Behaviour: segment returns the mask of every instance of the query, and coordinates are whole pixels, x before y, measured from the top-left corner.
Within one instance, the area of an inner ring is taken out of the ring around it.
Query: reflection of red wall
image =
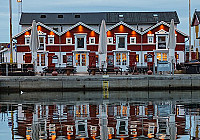
[[[128,119],[128,125],[129,135],[131,135],[130,130],[131,132],[130,126],[133,124],[137,124],[137,136],[138,136],[142,135],[142,129],[141,129],[143,126],[143,135],[148,136],[148,131],[149,123],[154,123],[155,128],[154,131],[155,135],[156,133],[156,114],[154,114],[155,110],[154,109],[154,105],[149,105],[145,106],[145,112],[144,112],[146,116],[143,116],[143,125],[141,117],[142,118],[139,114],[139,106],[133,104],[131,105],[130,106],[130,115]],[[49,112],[48,116],[47,125],[47,132],[49,137],[49,132],[48,128],[49,124],[55,124],[56,126],[56,135],[59,136],[64,136],[68,137],[67,134],[67,125],[73,125],[73,134],[70,139],[75,139],[76,135],[74,134],[76,133],[75,128],[75,118],[73,113],[74,111],[73,105],[66,105],[63,111],[65,113],[66,117],[67,120],[55,119],[53,117],[54,114],[57,114],[57,109],[56,105],[49,105],[48,108]],[[91,139],[90,128],[90,126],[96,126],[97,128],[97,136],[100,136],[99,118],[98,113],[99,109],[98,105],[90,105],[89,108],[89,114],[90,114],[89,118],[81,118],[84,119],[82,120],[87,119],[87,126],[89,138]],[[24,111],[26,120],[18,120],[18,126],[17,133],[21,136],[25,137],[26,135],[26,129],[28,125],[28,124],[32,124],[33,114],[34,109],[35,108],[30,105]],[[114,106],[116,107],[117,105],[109,105],[109,110],[107,110],[113,112],[113,113],[109,113],[108,118],[108,127],[113,127],[115,133],[116,134],[112,135],[112,139],[117,139],[116,133],[116,129],[117,121],[116,116],[114,116]],[[182,117],[176,116],[177,132],[178,135],[183,135],[185,131],[185,121],[186,121],[185,117]],[[44,110],[43,113],[45,113],[45,110],[46,106],[42,106],[40,107]],[[39,112],[37,112],[38,114],[39,116]],[[41,118],[44,116],[40,116]],[[71,115],[70,113],[71,110]]]

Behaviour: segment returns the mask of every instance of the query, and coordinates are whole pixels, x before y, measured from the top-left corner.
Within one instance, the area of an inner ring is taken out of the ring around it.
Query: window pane
[[[44,37],[39,37],[40,43],[42,43],[43,45],[44,41]]]
[[[125,37],[119,37],[118,48],[125,48]]]
[[[113,55],[108,55],[107,58],[108,62],[108,66],[113,66]]]
[[[86,54],[82,54],[82,66],[86,66]]]
[[[167,61],[167,54],[165,53],[163,53],[163,61]]]
[[[126,65],[127,61],[126,53],[122,53],[122,65]]]
[[[37,54],[37,66],[39,66],[39,54]]]
[[[45,54],[41,54],[41,66],[45,66]]]
[[[157,60],[161,61],[161,53],[157,53]]]
[[[121,54],[120,53],[116,53],[116,65],[121,65]]]
[[[136,54],[136,62],[139,62],[139,54]]]
[[[80,48],[84,48],[84,38],[77,38],[78,46],[76,47]]]
[[[80,66],[80,54],[76,54],[76,66]]]
[[[44,50],[44,37],[39,37],[40,45],[39,50]]]

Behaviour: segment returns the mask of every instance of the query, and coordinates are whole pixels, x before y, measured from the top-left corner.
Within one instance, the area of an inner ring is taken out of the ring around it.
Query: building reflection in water
[[[19,104],[15,103],[11,104],[5,103],[1,103],[0,107],[1,111],[1,117],[0,121],[4,122],[6,118],[8,120],[8,124],[13,131],[13,139],[20,138],[30,140],[45,140],[68,139],[78,139],[82,140],[93,139],[100,139],[104,140],[109,139],[118,139],[122,140],[143,138],[156,139],[168,139],[172,140],[181,139],[197,138],[200,136],[199,131],[199,118],[200,104],[182,103],[173,100],[161,101],[149,101],[121,100],[110,102],[108,98],[103,98],[100,102],[92,101],[84,101],[62,102],[61,103],[55,102],[47,102],[27,104]]]

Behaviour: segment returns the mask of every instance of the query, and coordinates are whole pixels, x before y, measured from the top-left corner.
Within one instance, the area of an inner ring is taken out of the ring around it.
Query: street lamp
[[[12,2],[13,1],[9,0],[9,5],[10,19],[10,63],[13,63],[13,59],[12,48]]]
[[[191,0],[189,0],[189,60],[190,62],[192,58],[191,57]]]

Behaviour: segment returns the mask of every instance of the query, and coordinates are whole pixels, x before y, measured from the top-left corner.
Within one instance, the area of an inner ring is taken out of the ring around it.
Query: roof
[[[75,24],[79,22],[82,22],[88,25],[100,25],[103,18],[106,22],[106,24],[115,24],[121,21],[122,21],[128,24],[154,24],[161,21],[166,21],[164,22],[170,23],[172,18],[173,20],[174,18],[175,24],[179,24],[180,22],[176,11],[171,11],[173,12],[99,12],[79,13],[22,13],[20,21],[21,26],[22,25],[31,25],[33,20],[36,20],[36,22],[41,22],[47,25],[56,25],[54,24],[61,25],[66,25]]]
[[[37,25],[38,26],[39,25],[49,30],[50,31],[54,32],[55,34],[59,35],[59,33],[51,28],[47,26],[42,23],[38,22]],[[13,36],[14,39],[18,37],[28,31],[32,29],[32,26],[29,27],[17,34],[18,35]]]
[[[199,20],[200,20],[200,11],[195,11],[196,14]]]
[[[197,26],[195,25],[200,24],[200,11],[197,11],[195,10],[192,20],[192,26]]]
[[[170,24],[167,23],[163,21],[160,22],[153,26],[145,30],[142,34],[143,35],[147,33],[149,32],[147,31],[150,31],[155,28],[161,25],[164,25],[170,28]],[[186,37],[190,37],[189,36],[176,28],[175,27],[175,31],[181,34]]]

